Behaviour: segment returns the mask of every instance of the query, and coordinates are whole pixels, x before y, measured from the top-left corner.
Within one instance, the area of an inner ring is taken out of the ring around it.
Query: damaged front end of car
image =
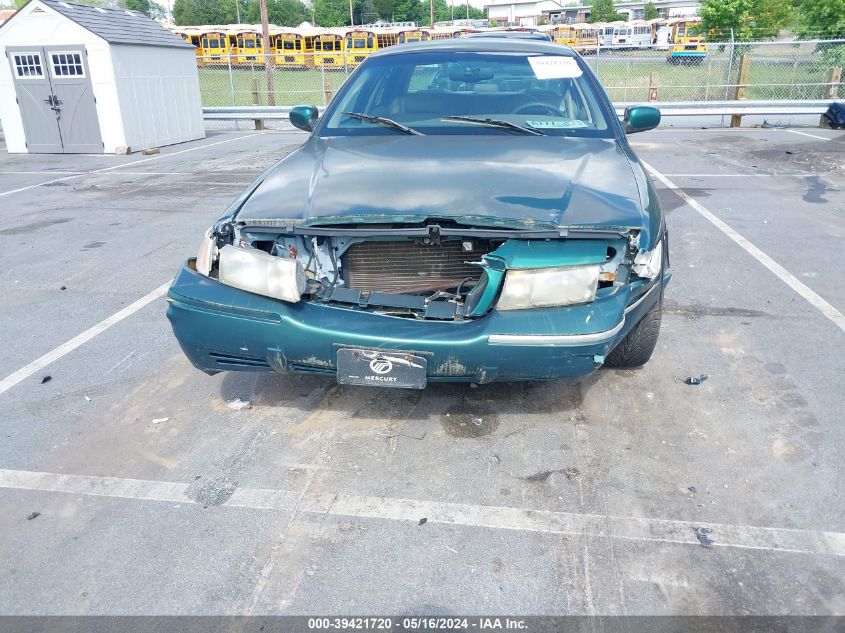
[[[345,358],[376,364],[383,355],[389,365],[422,366],[413,378],[389,386],[421,387],[429,380],[484,382],[496,380],[547,379],[585,376],[602,365],[612,348],[661,297],[665,281],[666,231],[650,249],[640,248],[640,231],[634,229],[530,227],[517,221],[490,226],[433,218],[402,218],[402,222],[323,218],[317,223],[240,218],[234,215],[218,222],[205,236],[196,259],[188,262],[170,290],[168,315],[182,347],[195,366],[211,374],[223,370],[265,370],[334,373],[341,382],[376,384],[389,379],[367,369],[363,377],[346,368]]]

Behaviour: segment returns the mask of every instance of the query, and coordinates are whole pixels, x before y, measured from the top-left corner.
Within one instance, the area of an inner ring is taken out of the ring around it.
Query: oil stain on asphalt
[[[451,406],[440,417],[441,426],[448,435],[458,438],[477,438],[491,434],[498,428],[500,423],[499,416],[481,402],[472,398],[462,397],[459,401]]]

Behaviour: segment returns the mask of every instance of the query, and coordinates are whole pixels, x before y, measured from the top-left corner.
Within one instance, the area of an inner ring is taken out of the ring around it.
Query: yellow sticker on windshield
[[[552,55],[547,55],[543,56],[535,56],[527,58],[537,79],[544,80],[549,79],[576,78],[582,76],[582,71],[575,58],[566,56]]]

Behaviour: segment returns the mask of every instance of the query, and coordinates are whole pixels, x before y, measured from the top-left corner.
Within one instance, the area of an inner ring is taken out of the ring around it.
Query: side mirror
[[[625,109],[623,120],[623,126],[626,134],[630,134],[644,131],[652,129],[658,126],[661,120],[661,114],[659,109],[651,106],[632,106]]]
[[[313,131],[314,125],[317,120],[319,115],[317,107],[312,105],[303,105],[293,107],[289,114],[289,119],[292,125],[297,128],[309,132]]]

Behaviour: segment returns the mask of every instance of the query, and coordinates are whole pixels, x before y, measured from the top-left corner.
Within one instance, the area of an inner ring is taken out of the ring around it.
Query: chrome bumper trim
[[[497,334],[488,336],[488,343],[502,345],[547,346],[574,346],[600,343],[615,336],[624,327],[625,319],[623,318],[616,326],[609,330],[587,334],[559,335],[519,335]]]

